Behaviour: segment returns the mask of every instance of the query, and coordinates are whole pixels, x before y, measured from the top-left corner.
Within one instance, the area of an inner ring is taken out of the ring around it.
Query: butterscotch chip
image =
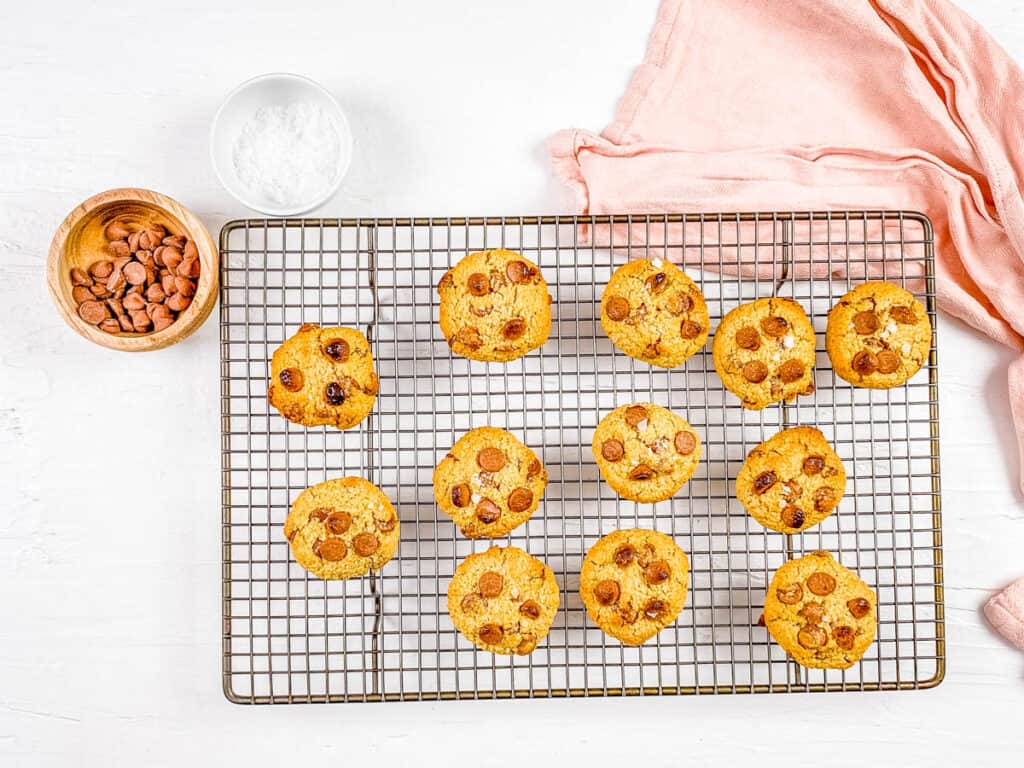
[[[487,644],[494,645],[501,643],[504,635],[504,631],[502,627],[495,623],[488,623],[481,626],[478,633],[481,641]]]
[[[808,625],[801,628],[797,634],[797,639],[800,645],[805,648],[812,649],[820,648],[826,644],[828,640],[828,634],[824,629],[816,625]]]
[[[528,509],[533,503],[533,493],[530,489],[523,487],[518,487],[509,496],[507,502],[509,509],[515,512],[522,512]]]
[[[796,529],[801,529],[805,521],[805,516],[803,511],[798,507],[794,505],[787,505],[782,511],[781,516],[781,520],[786,527]]]
[[[484,499],[476,506],[476,518],[481,522],[487,524],[491,524],[500,519],[502,513],[500,508],[494,502],[489,499]]]
[[[806,603],[800,610],[797,615],[804,619],[809,624],[819,624],[825,618],[825,610],[823,605],[819,603]]]
[[[777,598],[780,602],[788,605],[792,605],[800,602],[803,597],[803,590],[800,584],[795,583],[783,587],[777,588],[775,593]]]
[[[649,412],[644,406],[638,405],[633,405],[626,408],[624,415],[625,422],[633,427],[636,427],[649,418]]]
[[[492,446],[488,446],[477,453],[477,464],[484,470],[488,472],[498,472],[506,465],[506,458],[504,452],[500,449]]]
[[[85,271],[80,268],[75,267],[70,270],[70,278],[73,285],[87,287],[91,285],[92,281]]]
[[[463,483],[451,488],[451,501],[456,507],[461,508],[467,507],[470,501],[471,493],[469,486]]]
[[[853,325],[857,334],[862,335],[868,335],[873,333],[878,330],[879,325],[878,316],[872,311],[861,311],[854,315],[853,320]]]
[[[120,326],[118,322],[115,318],[111,317],[101,321],[98,327],[105,332],[110,333],[118,333],[120,330]]]
[[[332,534],[339,535],[344,533],[350,528],[352,521],[352,516],[347,512],[338,510],[331,513],[327,518],[325,522],[326,527]]]
[[[768,369],[765,363],[755,359],[744,364],[742,368],[742,374],[746,381],[756,384],[764,381],[768,374]]]
[[[614,563],[620,567],[625,567],[631,564],[634,560],[636,556],[636,549],[630,544],[623,544],[614,551]]]
[[[758,494],[762,494],[766,492],[778,482],[778,477],[774,471],[766,471],[758,474],[754,480],[753,487],[754,492]]]
[[[605,579],[597,583],[594,589],[594,595],[598,602],[603,605],[613,605],[618,601],[621,593],[620,585],[618,581],[609,579]]]
[[[810,476],[817,475],[822,472],[826,463],[824,457],[817,455],[806,456],[803,462],[802,467],[803,473]]]
[[[786,383],[791,383],[797,381],[802,378],[805,372],[804,366],[800,361],[793,359],[789,359],[782,364],[779,369],[779,376],[782,381]]]
[[[860,597],[848,600],[846,604],[851,615],[856,619],[860,619],[864,617],[870,612],[871,606],[868,600]]]
[[[886,374],[890,374],[896,372],[900,366],[900,358],[894,351],[888,349],[877,352],[877,369],[879,373]]]
[[[657,560],[648,564],[644,570],[644,577],[647,584],[652,585],[660,584],[667,580],[671,574],[671,570],[667,561],[663,560]]]
[[[834,577],[829,574],[822,571],[816,571],[807,578],[806,583],[809,590],[813,593],[820,596],[826,596],[832,593],[836,587],[836,581]]]
[[[323,353],[334,362],[343,363],[349,359],[351,351],[349,344],[343,338],[332,338],[323,345]]]
[[[92,293],[86,285],[75,285],[72,289],[72,297],[76,304],[80,304],[86,301],[91,301],[95,298]]]
[[[735,337],[736,343],[740,348],[750,350],[756,350],[760,348],[761,344],[760,335],[755,327],[749,326],[743,326],[736,332]]]
[[[521,260],[513,260],[508,262],[505,270],[507,278],[514,284],[520,284],[527,283],[538,272]]]
[[[630,307],[628,301],[620,296],[610,296],[605,303],[605,312],[609,319],[616,321],[622,321],[629,315]]]
[[[130,312],[133,311],[143,310],[145,307],[147,302],[142,296],[136,293],[128,293],[123,300],[123,307]]]
[[[104,280],[113,272],[114,266],[111,261],[101,260],[93,263],[89,268],[89,274],[94,278]]]
[[[347,395],[344,385],[340,382],[329,382],[324,389],[324,396],[326,401],[333,406],[339,406],[345,403]]]
[[[697,339],[701,334],[703,329],[699,324],[691,320],[684,320],[680,326],[680,334],[682,338],[690,340]]]
[[[353,548],[357,554],[363,557],[369,557],[379,548],[380,544],[378,537],[373,534],[364,532],[357,535],[353,538],[352,543]]]
[[[537,619],[541,616],[542,610],[540,605],[536,600],[529,599],[520,604],[519,609],[519,613],[524,616],[531,619]]]
[[[624,447],[622,442],[614,439],[603,441],[601,448],[601,454],[607,461],[616,462],[620,460],[624,454]]]
[[[852,627],[846,626],[839,626],[832,629],[832,636],[838,646],[845,650],[850,650],[854,647],[855,637],[855,632]]]
[[[107,251],[112,255],[116,257],[130,257],[131,253],[128,243],[124,240],[119,239],[108,242],[107,247]]]
[[[677,452],[681,455],[690,455],[697,448],[697,437],[691,432],[683,430],[676,433],[674,440],[674,446]]]
[[[315,548],[315,552],[324,560],[330,562],[337,562],[342,560],[347,556],[348,548],[344,541],[339,538],[329,538],[320,542]]]
[[[665,300],[665,308],[672,316],[678,316],[694,308],[695,303],[688,294],[674,293]]]
[[[790,326],[788,321],[783,317],[776,315],[769,315],[761,320],[760,325],[762,332],[771,337],[781,337],[786,334]]]
[[[649,619],[653,620],[657,620],[663,617],[667,610],[667,606],[665,602],[659,599],[651,599],[644,605],[644,616]]]
[[[650,467],[644,464],[640,464],[633,469],[629,474],[629,479],[636,481],[644,481],[649,480],[655,476],[654,470]]]
[[[481,575],[478,584],[478,589],[481,595],[486,598],[492,598],[496,597],[501,593],[504,581],[500,574],[493,571],[487,571]]]
[[[132,262],[125,265],[122,271],[128,283],[135,285],[139,285],[146,282],[147,275],[145,267],[141,264],[137,262]]]
[[[491,290],[489,278],[483,273],[476,272],[469,275],[467,282],[467,288],[472,295],[478,297],[487,295]]]
[[[917,316],[912,306],[894,305],[889,310],[889,314],[896,322],[901,324],[912,325],[917,322]]]
[[[278,378],[282,386],[287,390],[291,392],[295,392],[301,389],[304,383],[304,377],[300,369],[294,368],[286,368],[279,373]]]
[[[78,307],[78,313],[82,320],[92,325],[97,325],[108,317],[108,313],[106,307],[98,301],[92,300],[81,303]]]

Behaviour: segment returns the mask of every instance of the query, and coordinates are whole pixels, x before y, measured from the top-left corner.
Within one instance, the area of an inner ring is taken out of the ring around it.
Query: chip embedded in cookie
[[[479,427],[463,435],[436,467],[433,478],[435,498],[440,507],[469,538],[494,538],[503,536],[528,520],[537,508],[548,481],[548,474],[536,454],[506,430],[490,427]]]
[[[764,622],[770,634],[797,662],[806,667],[829,669],[846,669],[859,661],[874,640],[877,622],[876,593],[854,573],[837,562],[829,552],[816,551],[806,556],[791,560],[781,566],[772,578],[765,601]]]
[[[783,298],[765,298],[733,308],[722,320],[715,333],[712,349],[715,367],[726,388],[739,397],[744,407],[758,411],[775,402],[793,400],[797,395],[813,393],[814,386],[815,332],[803,308],[794,300]]]
[[[438,287],[440,298],[440,327],[453,352],[473,360],[489,362],[505,362],[518,358],[543,345],[549,336],[551,324],[551,299],[546,282],[538,267],[520,254],[502,249],[471,253],[463,258],[441,278]]]
[[[651,503],[670,498],[682,488],[697,468],[701,454],[701,441],[693,427],[682,417],[658,405],[643,402],[621,406],[608,413],[596,427],[592,441],[592,449],[602,476],[619,495],[628,500]]]
[[[399,521],[394,508],[387,496],[377,487],[361,477],[347,477],[325,481],[305,489],[294,501],[284,526],[284,533],[290,544],[293,556],[304,569],[323,579],[348,579],[378,570],[395,555],[399,540]]]
[[[504,655],[525,655],[531,653],[548,633],[559,606],[559,588],[551,569],[541,561],[515,546],[491,548],[485,552],[470,555],[457,567],[447,590],[448,612],[457,630],[469,641],[481,649]]]
[[[363,420],[373,408],[378,390],[378,380],[367,338],[358,330],[347,327],[321,328],[317,325],[306,323],[273,353],[271,364],[271,379],[267,393],[269,401],[287,420],[307,426],[331,425],[341,429],[351,428]]]
[[[928,359],[931,344],[932,328],[925,308],[910,292],[889,282],[872,281],[863,284],[844,295],[829,313],[826,334],[826,349],[836,374],[855,386],[878,389],[892,388],[901,385],[918,372]]]
[[[687,598],[689,565],[686,554],[671,537],[653,530],[627,529],[611,532],[597,541],[586,554],[580,576],[580,594],[590,617],[604,632],[628,645],[640,645],[676,620]]]
[[[834,512],[845,491],[847,475],[841,460],[817,428],[799,426],[783,430],[751,450],[736,478],[736,496],[752,516],[765,527],[784,533],[796,533],[819,523]]]
[[[615,270],[604,291],[601,303],[601,323],[606,334],[618,348],[631,357],[665,368],[675,368],[705,346],[708,337],[709,323],[708,309],[703,295],[695,282],[678,267],[660,259],[637,259],[625,263]]]

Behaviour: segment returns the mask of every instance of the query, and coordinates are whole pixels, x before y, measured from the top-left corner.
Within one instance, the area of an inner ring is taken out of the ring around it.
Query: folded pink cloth
[[[995,595],[984,606],[985,615],[994,628],[1010,642],[1024,651],[1024,577]]]
[[[581,213],[849,209],[909,209],[927,212],[935,227],[939,306],[995,339],[1024,352],[1024,201],[1021,190],[1024,158],[1024,74],[978,24],[944,0],[663,0],[644,60],[620,102],[614,121],[601,135],[581,130],[563,130],[552,138],[550,147],[556,173],[572,188]],[[1009,366],[1009,400],[1024,460],[1024,360],[1023,356]]]

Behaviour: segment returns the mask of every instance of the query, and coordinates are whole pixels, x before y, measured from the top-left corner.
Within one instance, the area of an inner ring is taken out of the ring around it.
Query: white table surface
[[[213,319],[188,341],[162,352],[128,356],[95,347],[68,330],[50,304],[43,269],[52,232],[69,209],[96,191],[123,185],[147,186],[181,199],[216,233],[224,221],[249,213],[220,190],[207,159],[207,126],[224,93],[243,79],[269,70],[304,72],[332,89],[348,112],[356,137],[356,158],[340,194],[319,212],[332,215],[564,212],[569,205],[548,171],[543,142],[553,130],[573,125],[601,129],[644,49],[656,0],[565,2],[292,2],[186,0],[176,4],[26,0],[4,5],[0,39],[0,765],[257,765],[284,760],[353,763],[407,756],[425,764],[517,765],[578,756],[598,764],[766,766],[1020,764],[1024,739],[1024,656],[1000,642],[987,628],[978,608],[992,591],[1024,573],[1024,520],[1005,384],[1009,353],[944,315],[941,319],[941,413],[948,650],[947,680],[935,691],[869,694],[256,707],[230,705],[221,694],[218,328]],[[1024,1],[962,0],[1012,53],[1024,60]]]

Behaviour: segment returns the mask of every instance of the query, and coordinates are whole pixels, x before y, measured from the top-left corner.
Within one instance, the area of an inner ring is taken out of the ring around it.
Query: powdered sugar
[[[328,193],[337,179],[341,146],[340,132],[333,116],[320,105],[309,102],[301,101],[283,105],[266,106],[258,109],[243,126],[233,145],[232,156],[234,168],[239,180],[253,196],[264,199],[282,207],[295,207],[314,203]]]

